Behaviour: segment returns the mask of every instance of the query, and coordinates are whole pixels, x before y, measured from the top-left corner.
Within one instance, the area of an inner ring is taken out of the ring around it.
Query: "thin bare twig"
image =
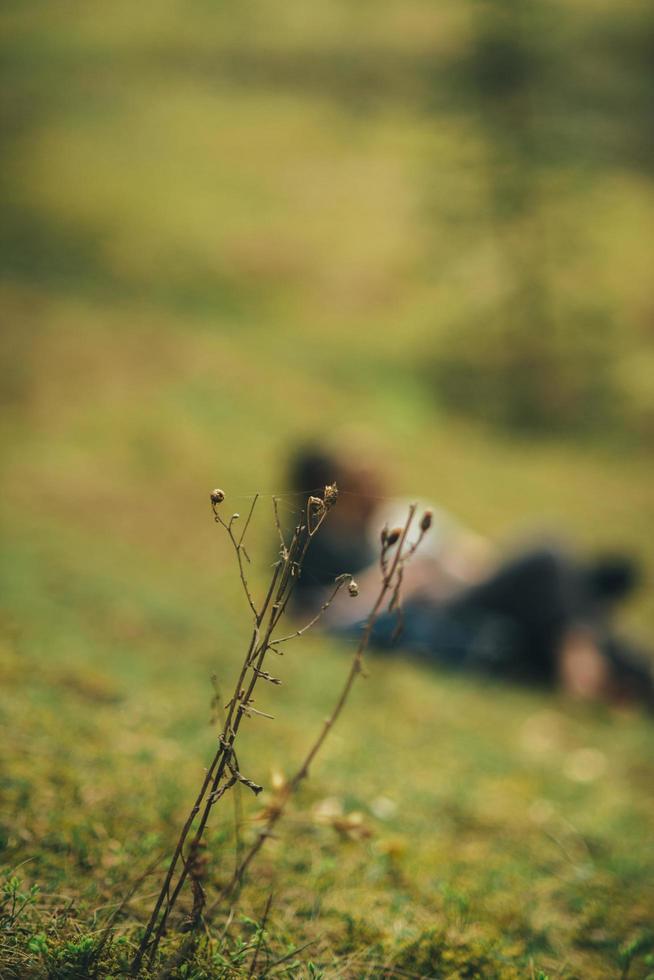
[[[362,635],[352,658],[350,669],[338,698],[329,716],[324,722],[321,730],[295,774],[286,784],[270,813],[265,825],[262,829],[242,860],[240,866],[224,890],[223,895],[230,895],[241,883],[247,869],[267,838],[272,836],[272,831],[284,812],[290,798],[308,774],[311,765],[345,706],[354,683],[362,668],[363,657],[369,643],[375,623],[386,601],[389,592],[397,596],[397,579],[401,580],[401,574],[405,561],[414,554],[417,546],[410,548],[405,555],[403,551],[408,533],[416,513],[416,505],[410,505],[407,519],[397,541],[397,548],[390,563],[387,562],[377,598],[370,612]]]
[[[323,498],[309,496],[303,520],[296,526],[289,545],[284,541],[276,499],[272,502],[281,544],[280,559],[275,565],[269,586],[260,608],[254,602],[243,567],[244,541],[258,498],[254,498],[241,534],[237,540],[232,528],[239,515],[235,514],[226,523],[216,509],[224,499],[223,491],[214,491],[211,497],[214,518],[225,530],[235,551],[241,580],[254,620],[250,639],[232,697],[229,701],[214,757],[206,772],[194,804],[183,826],[163,883],[132,965],[132,973],[139,973],[145,955],[152,965],[171,913],[189,875],[193,876],[194,906],[190,929],[202,918],[204,894],[194,865],[212,807],[234,786],[242,782],[256,794],[263,788],[240,772],[234,747],[243,718],[255,716],[273,717],[254,707],[254,692],[259,679],[280,683],[263,668],[267,651],[281,653],[277,645],[304,633],[320,619],[344,583],[349,580],[355,596],[357,590],[348,574],[340,576],[333,591],[311,622],[293,634],[277,639],[272,637],[284,613],[300,573],[310,542],[322,525],[337,496],[336,486],[327,486]],[[404,527],[382,535],[382,580],[378,596],[369,615],[343,687],[334,707],[295,775],[284,787],[283,795],[256,840],[240,861],[224,894],[228,894],[242,881],[245,871],[281,816],[290,797],[307,775],[314,759],[342,711],[358,674],[362,672],[362,660],[378,616],[391,593],[391,609],[398,605],[404,565],[415,552],[430,523],[423,515],[420,537],[405,551],[407,537],[417,506],[411,505]],[[184,851],[192,830],[193,834],[185,858]],[[397,548],[391,559],[389,549],[396,543]]]
[[[240,536],[238,543],[237,548],[241,548],[253,514],[257,502],[259,498],[259,494],[255,494],[247,517]]]
[[[331,604],[345,583],[352,581],[352,576],[348,573],[344,573],[337,577],[335,587],[330,595],[310,622],[300,629],[292,633],[280,638],[271,641],[269,646],[274,647],[297,637],[301,636],[317,624]]]
[[[257,493],[253,500],[241,534],[238,542],[232,530],[233,525],[241,516],[237,513],[233,514],[227,524],[220,515],[217,509],[217,505],[212,501],[212,507],[214,515],[214,520],[225,528],[235,551],[239,568],[239,572],[243,588],[250,607],[256,619],[258,614],[253,598],[250,591],[243,564],[243,553],[249,562],[249,558],[244,550],[243,541],[259,497]]]
[[[250,523],[258,497],[254,498],[242,533],[237,541],[231,527],[238,518],[236,513],[227,523],[216,510],[224,499],[223,491],[214,491],[210,498],[215,521],[225,529],[235,551],[242,585],[254,616],[252,634],[232,697],[227,705],[227,713],[212,762],[206,772],[194,804],[183,826],[163,883],[132,965],[132,973],[138,974],[147,953],[149,963],[153,962],[169,918],[189,874],[189,863],[184,860],[183,851],[191,831],[195,827],[189,850],[195,849],[201,840],[212,808],[236,782],[241,782],[257,793],[262,788],[238,771],[232,762],[235,741],[243,718],[258,715],[270,716],[253,707],[253,693],[258,680],[266,675],[263,665],[273,634],[290,598],[310,542],[319,529],[337,495],[336,487],[325,487],[324,498],[313,498],[313,503],[307,506],[306,522],[296,527],[290,544],[275,566],[269,587],[260,609],[256,607],[245,574],[242,558],[244,537]],[[227,782],[222,785],[227,772]]]
[[[260,952],[264,934],[264,932],[271,906],[273,897],[272,892],[271,892],[268,897],[259,929],[258,941],[248,975],[250,977],[254,977],[258,958]]]
[[[273,506],[275,524],[280,540],[281,550],[280,554],[284,560],[287,556],[287,548],[282,529],[279,514],[279,498],[274,495],[272,500]]]

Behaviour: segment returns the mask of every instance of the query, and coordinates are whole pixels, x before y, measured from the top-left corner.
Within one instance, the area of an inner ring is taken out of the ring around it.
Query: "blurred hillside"
[[[605,6],[592,14],[587,4],[495,3],[329,4],[307,10],[300,4],[226,5],[162,3],[135,16],[130,5],[12,5],[6,7],[4,216],[1,242],[3,265],[16,281],[103,303],[138,303],[188,319],[211,321],[214,329],[285,324],[289,333],[361,335],[402,334],[402,366],[431,364],[423,383],[448,405],[519,428],[600,428],[652,436],[654,355],[649,250],[652,228],[652,120],[654,21],[645,2]]]
[[[198,558],[200,539],[189,534],[201,489],[219,481],[238,493],[279,487],[288,446],[298,434],[367,426],[390,459],[396,492],[421,492],[493,536],[533,523],[569,528],[588,544],[627,545],[653,563],[647,533],[653,512],[648,454],[654,406],[654,333],[650,249],[654,210],[651,105],[654,23],[644,2],[592,9],[585,3],[519,6],[502,0],[492,4],[428,3],[247,5],[167,2],[136,12],[129,4],[8,4],[3,11],[3,221],[0,230],[2,265],[4,443],[11,454],[4,499],[40,518],[112,529],[128,540],[155,539]],[[166,516],[166,532],[147,530],[152,512]],[[506,440],[500,431],[528,434],[530,442]],[[47,506],[26,488],[47,487]],[[472,415],[483,428],[454,421]]]

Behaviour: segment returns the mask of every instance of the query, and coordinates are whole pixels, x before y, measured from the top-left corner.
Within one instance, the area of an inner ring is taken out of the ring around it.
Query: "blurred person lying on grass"
[[[638,584],[638,568],[628,556],[609,555],[582,562],[556,543],[535,546],[501,562],[489,542],[465,529],[445,512],[431,506],[432,526],[418,553],[407,567],[403,585],[402,611],[384,612],[375,625],[371,643],[379,650],[405,650],[443,667],[476,672],[503,679],[561,688],[576,697],[622,703],[640,701],[654,711],[654,684],[648,659],[615,634],[612,621],[615,611]],[[346,636],[357,636],[379,587],[381,530],[404,525],[409,504],[386,497],[379,470],[361,455],[336,454],[312,447],[300,449],[291,462],[291,487],[301,501],[335,481],[340,497],[309,549],[295,593],[295,613],[311,619],[327,600],[336,576],[344,572],[356,574],[360,598],[354,602],[340,593],[324,614],[321,622],[329,631]]]

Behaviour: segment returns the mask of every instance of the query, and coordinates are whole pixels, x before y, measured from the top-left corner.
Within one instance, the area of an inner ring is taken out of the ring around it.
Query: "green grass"
[[[226,543],[210,518],[208,491],[222,485],[230,509],[243,511],[252,492],[284,489],[286,454],[300,437],[366,438],[387,466],[390,493],[434,500],[500,543],[535,528],[556,529],[585,549],[626,547],[654,569],[654,467],[646,445],[632,430],[576,442],[568,437],[517,440],[451,417],[438,407],[424,369],[456,323],[483,315],[505,290],[502,252],[489,228],[486,133],[447,69],[464,63],[475,24],[472,6],[413,3],[303,5],[159,4],[156,12],[123,4],[9,4],[1,17],[11,43],[2,78],[10,90],[2,190],[3,332],[0,619],[0,843],[5,892],[0,901],[0,978],[122,976],[157,887],[161,865],[212,751],[211,674],[228,690],[247,634],[247,611]],[[643,978],[654,973],[654,783],[652,722],[631,713],[573,705],[558,697],[438,674],[410,661],[375,658],[279,832],[256,863],[221,947],[228,909],[220,907],[174,977],[248,976],[268,895],[274,894],[259,965],[280,961],[273,975],[344,977]],[[547,235],[550,282],[560,307],[600,306],[613,316],[612,352],[622,391],[636,404],[641,436],[651,432],[651,264],[647,247],[653,186],[643,169],[603,156],[575,163],[560,145],[561,165],[542,174],[537,209]],[[248,724],[239,757],[249,776],[269,788],[274,770],[291,773],[330,705],[347,668],[347,649],[317,635],[301,640],[278,665],[283,684],[265,698],[274,721]],[[234,865],[234,818],[228,804],[212,822],[208,849],[210,896]],[[252,533],[253,581],[262,588],[274,545],[265,499]],[[654,626],[654,598],[647,587],[625,613],[624,626],[647,642]],[[241,800],[246,840],[268,798]],[[593,78],[610,90],[612,61],[599,58]],[[162,949],[171,958],[184,939],[173,930]],[[571,33],[586,23],[580,0]]]

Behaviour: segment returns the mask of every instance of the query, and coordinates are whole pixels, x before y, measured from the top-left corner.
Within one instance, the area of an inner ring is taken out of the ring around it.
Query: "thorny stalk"
[[[298,577],[309,545],[338,497],[336,485],[324,487],[323,497],[309,496],[305,512],[295,528],[290,543],[286,545],[279,520],[277,503],[274,499],[274,517],[281,541],[280,557],[274,567],[269,587],[261,605],[257,607],[248,583],[244,561],[249,563],[244,540],[258,500],[255,495],[240,536],[235,536],[234,527],[239,518],[237,513],[225,522],[218,510],[225,498],[223,491],[215,490],[211,495],[211,504],[215,521],[225,529],[236,555],[242,587],[253,616],[252,633],[233,694],[226,707],[227,712],[212,762],[206,772],[194,803],[182,828],[162,885],[132,965],[133,974],[139,974],[145,956],[152,964],[172,910],[190,874],[194,888],[192,921],[186,927],[191,928],[200,920],[205,897],[193,869],[211,809],[239,781],[258,795],[262,787],[239,772],[234,746],[243,717],[268,716],[253,707],[255,686],[262,679],[275,684],[280,682],[263,669],[267,651],[281,652],[273,642],[273,634],[284,612]],[[334,594],[351,577],[342,575]],[[187,847],[187,841],[193,830],[193,835]]]

